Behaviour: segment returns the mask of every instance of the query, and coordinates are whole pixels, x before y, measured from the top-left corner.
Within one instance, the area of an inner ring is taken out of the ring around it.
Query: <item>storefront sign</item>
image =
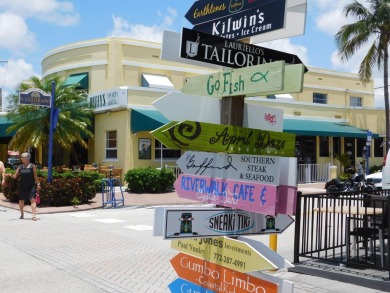
[[[281,157],[242,155],[229,154],[205,152],[187,151],[176,163],[184,174],[197,175],[227,179],[261,183],[275,185],[279,185],[280,180]]]
[[[95,112],[99,111],[103,111],[110,110],[118,108],[127,108],[127,89],[118,88],[110,90],[96,93],[88,95],[90,107],[94,109]]]
[[[47,107],[51,107],[51,94],[45,92],[40,89],[36,88],[31,88],[26,91],[22,92],[19,93],[19,104],[24,105],[40,106]]]
[[[202,209],[182,207],[181,209],[173,208],[164,208],[164,215],[159,217],[159,221],[164,224],[163,235],[165,240],[166,239],[191,238],[225,236],[249,235],[270,234],[274,234],[281,233],[294,221],[291,217],[281,214],[275,217],[247,211],[218,208],[206,208]]]
[[[232,69],[220,72],[193,77],[183,86],[182,91],[184,93],[210,97],[238,96],[239,95],[252,95],[256,94],[267,95],[268,93],[279,92],[283,90],[283,82],[285,67],[284,61],[277,61],[271,63],[237,69]]]
[[[199,31],[213,35],[220,36],[229,39],[240,39],[280,29],[284,27],[285,8],[286,0],[278,0],[269,2],[257,7],[243,11],[214,20],[194,26],[193,29]]]
[[[297,55],[287,53],[241,42],[227,39],[184,28],[182,29],[181,50],[180,57],[223,66],[234,68],[239,68],[259,65],[276,61],[284,61],[288,64],[302,64],[302,62]],[[305,72],[308,70],[305,66]]]
[[[220,237],[218,238],[198,238],[175,240],[171,241],[171,248],[191,255],[199,258],[222,266],[242,273],[274,269],[279,269],[272,261],[267,259],[258,251],[254,249],[246,243],[244,242],[229,238]]]
[[[175,125],[169,129],[162,131],[166,135],[166,139],[161,141],[164,145],[166,140],[173,142],[177,146],[182,149],[190,149],[198,151],[203,151],[258,155],[274,156],[295,157],[295,136],[294,134],[239,127],[189,121],[185,121]]]
[[[278,284],[272,283],[268,281],[257,278],[250,275],[238,272],[221,266],[183,253],[180,253],[171,260],[172,265],[179,277],[189,281],[200,286],[218,293],[234,292],[235,293],[253,293],[257,292],[278,293]]]
[[[178,278],[167,286],[169,288],[171,293],[215,293],[215,292],[204,288],[199,286],[195,284],[180,278]]]
[[[278,189],[277,186],[254,183],[250,183],[226,179],[222,179],[199,176],[180,174],[174,184],[175,189],[179,196],[179,197],[184,198],[201,201],[201,202],[239,209],[274,216],[277,214]]]

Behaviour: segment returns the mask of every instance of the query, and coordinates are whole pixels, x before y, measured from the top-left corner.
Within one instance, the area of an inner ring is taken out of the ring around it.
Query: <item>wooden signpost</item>
[[[165,134],[164,136],[163,131],[169,129],[178,123],[179,122],[174,121],[169,123],[168,123],[150,132],[154,137],[162,143],[168,148],[176,150],[180,149],[176,144],[171,141],[167,140]]]
[[[180,197],[194,200],[198,200],[207,203],[212,204],[255,212],[273,216],[277,214],[278,189],[277,186],[254,183],[206,177],[180,174],[174,185],[176,191]]]
[[[230,238],[221,237],[217,238],[196,238],[176,240],[171,242],[171,248],[172,248],[199,258],[222,266],[242,273],[245,273],[253,271],[261,271],[273,269],[278,269],[278,267],[270,260],[266,258],[258,251],[254,249],[245,242],[240,241]]]
[[[226,96],[248,95],[253,96],[257,95],[262,96],[286,93],[302,92],[305,65],[299,64],[285,66],[284,61],[277,61],[270,63],[237,69],[230,69],[225,71],[209,74],[193,77],[183,86],[182,91],[184,93],[209,97],[220,98]]]
[[[277,234],[281,233],[291,225],[295,221],[289,216],[280,214],[275,217],[257,213],[240,210],[217,208],[200,208],[187,207],[183,208],[163,208],[163,214],[157,209],[155,212],[155,230],[159,230],[164,239],[177,239],[206,237],[252,235]],[[163,229],[157,229],[161,226]]]
[[[217,153],[204,152],[188,151],[176,162],[183,174],[197,175],[227,179],[261,183],[267,184],[278,185],[280,184],[280,175],[281,161],[282,157],[261,156],[251,155],[244,155]]]
[[[221,266],[183,253],[179,253],[170,261],[173,267],[180,278],[187,280],[206,289],[209,289],[215,292],[220,293],[232,292],[239,293],[257,292],[278,293],[278,284],[256,278],[250,275],[238,272]]]
[[[242,154],[257,155],[276,156],[293,157],[295,154],[295,134],[277,132],[246,128],[240,127],[188,121],[183,121],[163,131],[166,138],[159,141],[165,145],[169,145],[173,143],[178,147],[182,149],[190,149],[200,151],[220,152]],[[156,135],[159,131],[154,131],[151,135]]]

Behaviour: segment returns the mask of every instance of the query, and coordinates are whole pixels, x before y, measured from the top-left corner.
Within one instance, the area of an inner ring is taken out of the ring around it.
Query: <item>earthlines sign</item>
[[[289,133],[277,132],[255,129],[207,123],[202,123],[191,121],[183,121],[161,132],[167,137],[159,141],[166,146],[173,143],[178,147],[182,149],[190,149],[200,151],[220,152],[231,153],[257,155],[295,157],[295,135]],[[151,134],[155,135],[156,131]]]
[[[286,0],[275,0],[253,8],[249,9],[204,23],[194,26],[193,29],[199,31],[229,39],[239,39],[246,38],[251,36],[269,32],[280,29],[284,27]],[[232,2],[244,2],[243,0],[239,1],[231,1]],[[199,2],[210,2],[208,1],[196,1]]]
[[[164,239],[170,239],[202,237],[232,236],[245,235],[274,234],[281,233],[295,221],[289,216],[280,214],[275,217],[267,216],[262,214],[238,210],[215,208],[208,208],[202,209],[182,207],[181,209],[169,208],[164,209],[165,214],[163,219],[159,218],[164,225],[163,233]]]
[[[256,8],[256,7],[261,5],[265,2],[262,0],[252,1],[232,0],[228,1],[224,0],[204,0],[200,1],[195,1],[191,7],[186,14],[185,17],[190,23],[194,25],[215,20],[219,18],[227,16],[250,9]]]
[[[49,94],[37,88],[31,88],[26,91],[22,92],[19,93],[19,104],[26,105],[38,106],[51,107],[51,94]]]
[[[215,293],[215,292],[204,288],[200,286],[180,278],[178,278],[170,284],[169,283],[168,287],[172,293]]]
[[[174,184],[175,189],[179,196],[179,197],[184,198],[201,201],[210,204],[221,205],[225,207],[229,207],[273,216],[277,215],[278,187],[274,185],[268,185],[256,183],[251,183],[226,179],[213,178],[201,176],[188,175],[180,174]]]
[[[304,65],[298,64],[285,66],[283,61],[277,61],[271,63],[237,69],[231,69],[224,71],[193,77],[186,82],[181,90],[183,93],[209,97],[220,98],[226,96],[230,96],[245,95],[249,96],[260,95],[262,96],[275,94],[301,92],[303,87]]]
[[[179,277],[200,286],[218,293],[234,292],[235,293],[253,293],[257,292],[278,293],[278,284],[272,283],[268,281],[257,278],[250,275],[238,272],[221,266],[183,253],[179,253],[170,261],[174,269]]]
[[[176,163],[184,174],[197,175],[227,179],[249,181],[260,183],[276,185],[280,185],[280,175],[281,161],[282,157],[256,156],[205,152],[187,151]]]
[[[253,271],[260,271],[274,269],[278,269],[278,267],[260,253],[244,242],[229,238],[218,237],[220,238],[196,238],[171,241],[171,248],[178,250],[199,258],[242,273],[245,273]]]
[[[264,64],[282,60],[289,64],[302,64],[302,62],[297,55],[287,53],[241,42],[227,39],[184,28],[183,27],[181,42],[181,53],[179,57],[234,68],[240,68]],[[305,67],[305,72],[307,72],[307,68]]]

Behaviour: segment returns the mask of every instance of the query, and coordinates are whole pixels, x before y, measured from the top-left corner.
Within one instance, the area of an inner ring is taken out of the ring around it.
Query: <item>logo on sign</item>
[[[200,37],[198,33],[197,39],[194,43],[194,41],[187,41],[186,44],[186,52],[187,56],[192,58],[193,57],[197,56],[198,52],[199,45],[199,41]]]
[[[244,1],[242,0],[231,0],[230,3],[229,7],[229,11],[230,13],[234,13],[239,11],[243,8],[244,4]]]
[[[265,121],[269,123],[271,125],[273,125],[277,123],[276,116],[276,114],[273,115],[269,114],[265,114],[265,118],[264,116]]]

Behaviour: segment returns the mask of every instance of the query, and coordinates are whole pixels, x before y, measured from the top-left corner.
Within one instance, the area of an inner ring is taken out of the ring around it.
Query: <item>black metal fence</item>
[[[295,233],[294,262],[298,264],[301,257],[320,259],[344,264],[348,266],[367,266],[381,270],[388,270],[390,279],[390,264],[389,226],[390,218],[389,210],[390,202],[390,190],[377,191],[373,194],[365,194],[360,192],[331,194],[306,194],[298,193]]]

